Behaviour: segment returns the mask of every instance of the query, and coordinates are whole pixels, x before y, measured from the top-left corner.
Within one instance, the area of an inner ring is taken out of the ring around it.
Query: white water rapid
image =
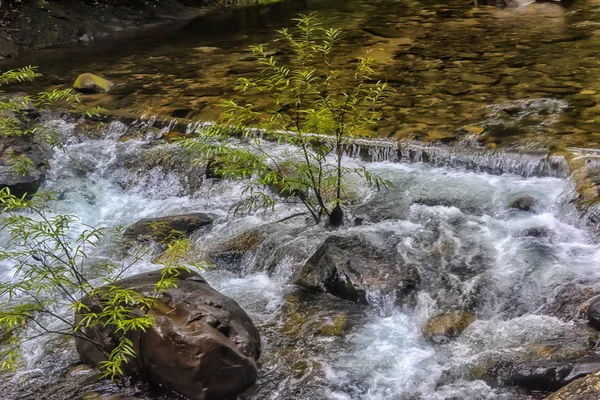
[[[551,307],[560,289],[573,282],[600,283],[600,246],[590,242],[586,232],[559,220],[561,196],[568,183],[563,178],[489,174],[427,165],[383,161],[367,164],[368,168],[393,182],[394,188],[378,193],[353,180],[347,189],[349,222],[339,232],[309,225],[300,217],[269,227],[266,243],[237,269],[210,270],[202,273],[212,286],[236,300],[255,321],[264,342],[257,386],[241,397],[245,399],[273,399],[390,400],[411,399],[452,400],[540,398],[537,394],[510,388],[497,388],[475,371],[495,360],[519,360],[531,347],[572,337],[577,328],[575,323],[558,317]],[[242,197],[242,185],[236,181],[201,180],[187,172],[146,164],[144,156],[167,150],[172,146],[156,140],[116,140],[126,128],[114,123],[106,129],[106,140],[72,139],[65,151],[55,151],[44,188],[57,192],[54,211],[77,214],[83,223],[98,227],[127,226],[142,218],[202,211],[216,216],[213,229],[194,236],[196,257],[201,258],[215,246],[246,231],[303,210],[297,205],[279,203],[274,213],[228,217],[228,209]],[[403,261],[420,271],[423,286],[412,305],[398,306],[386,294],[370,293],[370,306],[357,305],[326,294],[305,293],[290,283],[294,268],[306,260],[326,236],[336,233],[342,235],[358,233],[374,239],[398,237],[395,249]],[[16,374],[0,383],[0,399],[77,398],[87,391],[132,394],[149,400],[153,396],[139,388],[121,388],[111,384],[70,384],[64,370],[78,359],[71,343],[42,342],[26,345],[26,363]],[[444,299],[473,310],[478,318],[457,339],[437,344],[428,341],[420,334],[427,320],[444,307]],[[342,333],[325,335],[313,327],[342,318],[345,322]],[[533,211],[519,211],[508,206],[524,195],[536,199]],[[115,257],[112,246],[105,245],[95,257]],[[157,268],[147,260],[139,264],[131,273]],[[10,279],[9,265],[0,265],[0,279]],[[56,123],[65,135],[71,135],[72,124]],[[358,159],[346,159],[347,164],[362,164]],[[352,224],[360,218],[362,225]]]

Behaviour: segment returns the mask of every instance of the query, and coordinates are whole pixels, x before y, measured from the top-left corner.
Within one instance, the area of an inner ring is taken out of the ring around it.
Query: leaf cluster
[[[135,356],[131,333],[145,332],[154,322],[150,313],[155,301],[164,291],[177,285],[177,276],[190,268],[180,264],[181,255],[189,249],[189,243],[180,238],[167,244],[168,255],[158,263],[165,267],[152,295],[144,295],[133,289],[119,285],[119,280],[149,252],[146,248],[119,262],[103,259],[97,255],[97,247],[104,240],[121,236],[122,229],[100,229],[85,225],[74,215],[52,213],[49,207],[52,199],[51,193],[41,193],[30,199],[15,197],[6,187],[0,191],[0,207],[3,212],[0,230],[9,237],[5,248],[0,251],[0,262],[13,264],[13,278],[5,282],[0,282],[0,355],[2,370],[15,369],[20,359],[21,344],[50,335],[60,335],[89,341],[107,356],[101,367],[105,377],[114,378],[123,374],[126,363]],[[108,345],[89,335],[87,328],[102,326],[112,333],[112,343]]]

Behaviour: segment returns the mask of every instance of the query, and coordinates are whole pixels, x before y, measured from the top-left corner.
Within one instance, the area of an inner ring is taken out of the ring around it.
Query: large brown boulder
[[[214,219],[210,216],[202,213],[193,213],[187,214],[143,219],[128,227],[123,235],[127,238],[139,241],[145,241],[152,240],[161,242],[173,236],[174,232],[179,233],[175,236],[184,235],[188,235],[203,227],[211,226]]]
[[[160,296],[157,304],[150,312],[156,323],[145,332],[129,333],[137,356],[126,365],[126,373],[136,378],[159,384],[169,390],[193,400],[220,400],[233,398],[253,385],[257,376],[256,360],[260,357],[261,347],[259,333],[248,316],[235,301],[221,294],[210,286],[198,273],[190,272],[181,275],[177,287],[168,289]],[[132,289],[149,296],[154,293],[156,283],[160,277],[160,270],[137,275],[117,282],[119,286]],[[106,359],[105,353],[88,341],[76,338],[76,348],[84,362],[97,366]],[[84,334],[96,341],[104,343],[109,351],[115,346],[116,333],[113,328],[98,325],[81,329]],[[99,311],[98,303],[86,296],[83,301],[94,313]],[[76,323],[82,320],[83,315],[76,315]]]
[[[354,235],[349,237],[337,236],[331,236],[327,238],[294,277],[294,283],[309,290],[328,292],[340,298],[365,304],[369,303],[369,294],[395,294],[397,303],[402,303],[408,301],[419,285],[420,280],[417,271],[403,264],[397,255],[394,243],[384,243],[379,240],[375,241],[365,235]]]

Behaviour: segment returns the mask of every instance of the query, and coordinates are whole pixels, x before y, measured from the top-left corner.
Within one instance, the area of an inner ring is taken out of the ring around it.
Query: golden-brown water
[[[376,60],[376,78],[386,79],[396,91],[386,102],[383,119],[373,134],[383,137],[449,141],[468,136],[490,147],[547,148],[559,152],[568,147],[597,147],[599,135],[600,95],[600,1],[582,0],[568,6],[556,2],[511,4],[507,7],[476,5],[469,1],[309,1],[276,3],[264,8],[249,8],[208,14],[182,28],[167,29],[142,37],[98,43],[84,49],[74,48],[41,52],[12,61],[4,67],[27,63],[39,65],[46,77],[35,84],[35,88],[68,87],[79,73],[92,72],[125,85],[114,95],[87,95],[87,100],[119,115],[138,116],[144,114],[207,120],[217,119],[221,111],[219,101],[223,98],[238,98],[231,90],[237,77],[256,73],[258,68],[248,56],[247,45],[273,40],[275,28],[291,24],[290,18],[299,12],[320,10],[328,26],[341,26],[346,32],[337,65],[346,65],[352,59],[369,51]],[[261,98],[245,98],[246,102],[260,104]]]

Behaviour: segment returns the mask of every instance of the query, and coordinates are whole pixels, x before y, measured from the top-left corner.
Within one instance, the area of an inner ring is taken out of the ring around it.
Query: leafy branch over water
[[[70,89],[56,90],[49,92],[42,92],[35,95],[20,95],[12,96],[4,95],[0,89],[0,157],[6,154],[12,173],[17,176],[24,176],[32,172],[34,164],[26,155],[13,153],[12,146],[21,139],[30,139],[37,135],[43,143],[52,147],[61,147],[62,144],[56,132],[45,128],[36,122],[37,114],[41,111],[55,105],[65,106],[76,112],[80,112],[87,116],[97,114],[100,110],[99,108],[87,109],[82,105],[79,95]],[[0,74],[0,88],[8,85],[31,81],[41,76],[37,71],[36,67],[29,66],[20,69],[10,70]]]
[[[251,211],[257,208],[272,209],[281,195],[294,198],[300,201],[318,224],[325,216],[333,226],[343,223],[344,185],[346,176],[356,174],[378,189],[388,187],[390,183],[369,172],[366,168],[349,168],[342,165],[345,146],[354,138],[369,134],[371,126],[381,118],[380,108],[389,91],[385,83],[371,80],[373,59],[359,56],[353,71],[337,70],[331,61],[341,36],[341,30],[324,28],[317,13],[307,15],[300,15],[293,30],[283,29],[278,31],[281,40],[286,46],[285,56],[279,58],[264,45],[250,47],[255,59],[262,69],[260,77],[239,78],[235,90],[242,95],[255,91],[271,101],[267,107],[262,109],[250,104],[239,104],[232,100],[224,101],[225,117],[221,124],[204,129],[198,138],[182,140],[182,146],[198,156],[214,158],[215,172],[226,177],[246,179],[247,200],[233,211]],[[292,147],[280,155],[271,154],[263,136]],[[245,138],[245,146],[235,147],[227,142],[232,133]]]
[[[140,251],[119,263],[94,257],[94,251],[101,241],[113,235],[122,235],[121,230],[101,229],[83,225],[76,216],[52,213],[49,207],[51,195],[42,193],[30,200],[12,195],[6,187],[0,191],[0,205],[5,214],[0,224],[0,229],[9,235],[9,241],[0,254],[0,261],[13,265],[13,278],[0,284],[0,362],[3,370],[15,369],[19,361],[22,343],[52,335],[72,337],[87,341],[98,347],[107,358],[101,365],[105,377],[114,378],[123,374],[126,363],[136,355],[130,333],[138,331],[145,331],[154,324],[150,313],[159,294],[176,285],[178,276],[189,268],[180,264],[180,255],[188,249],[189,243],[184,239],[173,239],[168,242],[166,251],[158,262],[163,267],[161,277],[152,296],[145,296],[132,289],[119,286],[117,281],[133,267],[146,255],[146,251]],[[112,327],[115,334],[108,342],[99,342],[86,334],[84,328],[97,326]],[[92,299],[99,307],[90,308],[84,298]],[[81,232],[74,236],[77,227]]]

